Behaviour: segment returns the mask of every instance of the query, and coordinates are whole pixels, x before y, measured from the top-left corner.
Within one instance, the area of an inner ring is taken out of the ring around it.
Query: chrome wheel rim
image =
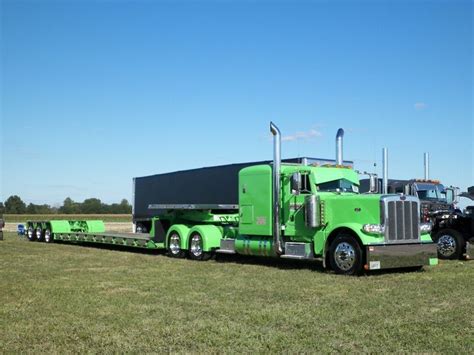
[[[338,244],[334,252],[334,259],[337,266],[342,270],[346,271],[350,269],[354,266],[356,259],[356,255],[355,250],[351,244],[343,242]]]
[[[170,238],[169,244],[169,248],[172,254],[175,255],[179,253],[181,249],[180,248],[180,238],[178,234],[172,234]]]
[[[447,235],[442,235],[438,240],[438,249],[441,255],[448,257],[454,254],[456,250],[456,241],[454,237],[450,235],[446,234]]]
[[[36,239],[39,240],[41,239],[42,234],[42,230],[39,228],[37,228],[36,231]]]
[[[32,228],[29,228],[27,231],[27,236],[29,240],[32,240],[34,235],[34,232]]]
[[[201,256],[203,252],[202,245],[202,240],[200,236],[201,235],[195,234],[191,239],[191,241],[190,250],[193,255],[197,257]]]
[[[49,243],[51,240],[51,234],[49,230],[46,230],[45,233],[45,241]]]

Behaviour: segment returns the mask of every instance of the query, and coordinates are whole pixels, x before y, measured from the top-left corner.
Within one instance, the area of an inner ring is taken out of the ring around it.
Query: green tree
[[[69,214],[81,213],[81,207],[79,203],[75,202],[69,197],[68,197],[64,200],[63,204],[64,205],[60,207],[59,210],[60,213]]]
[[[129,214],[132,212],[132,207],[126,199],[122,199],[120,205],[120,212],[118,213]]]
[[[35,205],[31,203],[26,207],[26,213],[31,214],[35,214],[37,213],[36,209],[36,205]]]
[[[0,204],[0,216],[4,214],[5,212],[5,208],[3,203],[1,201]]]
[[[81,208],[81,212],[86,214],[103,213],[103,204],[102,204],[100,199],[94,198],[90,198],[83,201]]]
[[[55,212],[48,204],[39,205],[31,203],[26,207],[26,213],[31,214],[51,214]]]
[[[5,213],[10,214],[24,214],[26,211],[26,204],[22,201],[20,197],[16,195],[13,195],[8,198],[5,202]]]

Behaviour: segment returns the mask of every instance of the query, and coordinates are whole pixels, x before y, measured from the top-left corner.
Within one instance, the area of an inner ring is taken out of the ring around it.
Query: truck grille
[[[417,242],[420,240],[419,225],[419,202],[417,198],[408,196],[404,196],[404,200],[401,200],[400,196],[392,196],[382,198],[383,216],[385,228],[385,241],[388,243],[396,243]]]

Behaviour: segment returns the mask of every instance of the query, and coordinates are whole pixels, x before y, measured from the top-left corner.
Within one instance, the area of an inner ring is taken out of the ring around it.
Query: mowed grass
[[[30,220],[34,221],[55,220],[102,220],[105,222],[132,222],[132,215],[128,214],[30,214],[4,214],[3,217],[6,223],[25,223]]]
[[[388,272],[359,277],[344,277],[322,271],[320,264],[225,256],[206,262],[171,259],[159,253],[58,244],[48,244],[22,241],[10,232],[0,244],[0,349],[4,352],[190,352],[351,352],[355,351],[384,352],[388,351],[474,353],[474,323],[472,298],[474,293],[474,262],[448,261],[422,272]]]

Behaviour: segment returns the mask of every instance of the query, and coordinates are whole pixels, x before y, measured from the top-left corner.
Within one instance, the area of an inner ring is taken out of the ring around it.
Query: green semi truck
[[[436,246],[429,235],[431,224],[420,222],[420,203],[417,197],[400,195],[359,194],[359,177],[352,167],[343,164],[343,130],[339,129],[336,138],[336,155],[335,164],[281,163],[281,134],[276,125],[271,122],[270,129],[274,139],[274,157],[271,163],[245,167],[238,172],[238,205],[220,206],[200,204],[153,204],[148,207],[156,211],[149,233],[106,233],[102,221],[28,221],[27,226],[28,239],[49,242],[57,241],[102,243],[142,248],[166,249],[169,256],[176,258],[188,257],[197,260],[207,260],[215,253],[222,253],[305,260],[321,260],[324,266],[340,274],[354,275],[370,270],[397,268],[420,268],[426,265],[436,265],[438,261]]]

